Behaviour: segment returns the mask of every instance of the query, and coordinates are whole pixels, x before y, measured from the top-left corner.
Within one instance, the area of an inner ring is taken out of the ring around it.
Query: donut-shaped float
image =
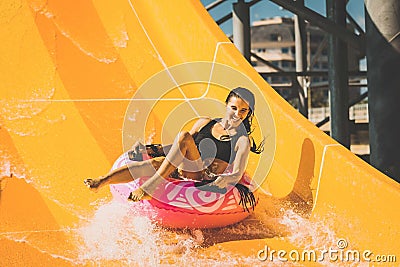
[[[161,226],[172,228],[216,228],[234,224],[246,218],[254,208],[258,201],[258,197],[246,204],[246,209],[241,201],[243,197],[239,190],[234,186],[228,186],[225,194],[221,193],[206,191],[200,187],[196,187],[195,181],[187,180],[169,180],[153,194],[152,200],[144,200],[139,203],[128,201],[129,194],[146,181],[150,177],[141,177],[131,182],[123,184],[114,184],[110,185],[111,192],[115,200],[120,202],[129,203],[136,212],[151,219]],[[127,153],[123,153],[115,162],[112,169],[116,169],[125,165],[131,161]],[[250,178],[247,174],[244,174],[240,183],[251,189]]]

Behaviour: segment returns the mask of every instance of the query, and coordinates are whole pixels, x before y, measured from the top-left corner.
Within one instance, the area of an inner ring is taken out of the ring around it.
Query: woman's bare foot
[[[89,178],[84,180],[84,184],[92,191],[96,193],[97,193],[100,188],[104,185],[104,180],[102,178],[94,179]]]
[[[134,202],[138,202],[142,200],[149,200],[153,198],[142,189],[140,188],[137,189],[131,192],[128,198],[128,200],[130,200]]]

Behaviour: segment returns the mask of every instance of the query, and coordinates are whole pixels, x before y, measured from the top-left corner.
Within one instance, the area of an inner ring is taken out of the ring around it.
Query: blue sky
[[[251,7],[250,11],[251,17],[251,22],[264,18],[268,18],[278,16],[283,16],[292,17],[293,13],[283,9],[279,6],[272,2],[268,0],[263,0]],[[365,29],[364,12],[364,0],[349,0],[347,7],[348,12],[358,23],[361,27]],[[222,17],[232,10],[232,3],[237,2],[236,0],[229,0],[210,11],[210,13],[214,19],[218,19]],[[326,0],[305,0],[305,5],[309,8],[325,16],[326,15],[325,6]],[[232,33],[232,21],[230,20],[220,26],[225,33],[229,35]],[[204,6],[214,2],[216,0],[201,0]],[[249,0],[245,1],[249,3]]]

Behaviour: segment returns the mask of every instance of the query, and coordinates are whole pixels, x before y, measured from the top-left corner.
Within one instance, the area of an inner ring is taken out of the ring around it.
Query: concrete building
[[[287,72],[294,72],[296,68],[295,57],[295,46],[294,19],[285,17],[275,17],[254,22],[251,28],[251,49],[253,53],[271,63],[277,68]],[[307,41],[307,62],[308,70],[319,72],[328,70],[327,43],[325,37],[325,33],[318,28],[306,23]],[[256,70],[261,73],[270,73],[266,80],[286,99],[289,101],[297,95],[291,87],[293,76],[283,74],[275,75],[271,74],[279,71],[262,63],[254,57],[252,57],[252,63]],[[314,76],[308,77],[308,81],[311,91],[313,103],[311,103],[311,107],[322,107],[328,105],[328,96],[327,75]],[[349,46],[349,71],[358,71],[361,55]],[[360,94],[360,88],[352,87],[350,91],[350,99]],[[360,79],[352,79],[354,81]]]
[[[272,64],[272,66],[267,65],[253,56],[251,59],[252,64],[259,73],[265,73],[264,77],[279,94],[296,107],[297,97],[298,97],[297,88],[292,86],[292,80],[296,79],[294,72],[296,71],[295,52],[295,44],[294,19],[285,17],[275,17],[254,22],[251,28],[251,52]],[[327,74],[328,68],[328,58],[326,33],[318,28],[307,23],[306,25],[307,39],[307,70],[320,74],[307,77],[307,82],[309,89],[309,120],[314,123],[322,121],[325,117],[329,116],[329,103],[328,80]],[[369,154],[368,137],[368,132],[367,127],[360,127],[356,131],[354,126],[351,135],[351,150],[357,154]],[[352,125],[359,124],[367,125],[368,121],[368,111],[366,102],[352,107],[349,111],[349,115]],[[362,57],[358,51],[349,46],[348,53],[349,72],[355,71],[359,71]],[[363,79],[359,77],[349,77],[349,83],[353,85],[349,87],[349,99],[356,99],[360,94],[360,87],[353,84],[360,84]],[[330,123],[328,122],[320,128],[328,133],[330,130]],[[286,76],[284,72],[290,72]]]

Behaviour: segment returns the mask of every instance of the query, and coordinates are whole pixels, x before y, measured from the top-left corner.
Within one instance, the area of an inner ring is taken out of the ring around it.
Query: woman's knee
[[[179,135],[178,140],[179,144],[184,144],[193,143],[194,141],[194,140],[191,134],[187,131],[183,131],[179,133]]]
[[[166,157],[157,157],[153,158],[149,161],[151,161],[151,164],[155,170],[158,170],[163,162],[165,158]]]
[[[134,161],[130,162],[127,166],[130,171],[134,172],[138,175],[141,176],[148,175],[148,173],[152,173],[159,169],[161,165],[165,158],[166,157],[156,157],[148,160],[140,161]]]

